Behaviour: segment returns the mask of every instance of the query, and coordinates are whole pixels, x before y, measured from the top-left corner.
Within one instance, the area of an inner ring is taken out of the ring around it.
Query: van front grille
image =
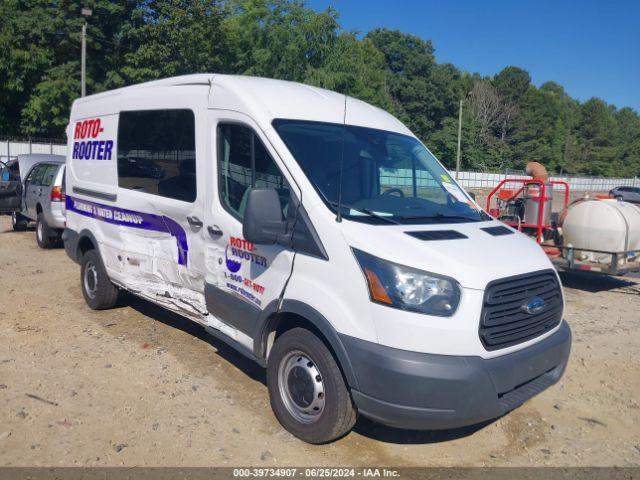
[[[504,348],[524,342],[539,336],[556,327],[561,321],[563,306],[561,290],[555,272],[551,270],[542,271],[504,278],[489,283],[485,291],[483,307],[480,321],[479,336],[484,347],[488,350],[493,350]]]

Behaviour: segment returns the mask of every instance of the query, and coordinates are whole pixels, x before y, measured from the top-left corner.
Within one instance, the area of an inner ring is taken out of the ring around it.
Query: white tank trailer
[[[586,271],[614,275],[621,275],[631,272],[640,271],[640,205],[617,200],[585,197],[566,206],[554,220],[552,213],[553,187],[545,167],[538,162],[529,162],[524,170],[537,182],[524,185],[520,202],[522,210],[517,213],[525,224],[536,225],[538,221],[540,202],[543,201],[542,225],[552,225],[546,228],[543,240],[538,241],[558,270]],[[545,200],[540,200],[540,182],[545,183]],[[537,231],[530,229],[523,229],[524,233],[535,236]],[[512,199],[510,207],[517,206],[518,199]]]
[[[640,208],[630,203],[611,199],[583,199],[570,205],[562,225],[563,233],[563,243],[565,247],[574,247],[573,255],[576,259],[599,263],[608,263],[612,261],[611,254],[598,252],[628,252],[640,249]],[[619,263],[634,260],[635,255],[629,253],[626,258],[618,258]]]

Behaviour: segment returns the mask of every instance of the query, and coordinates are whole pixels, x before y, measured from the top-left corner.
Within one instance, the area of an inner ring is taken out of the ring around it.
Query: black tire
[[[13,212],[12,215],[12,227],[14,231],[26,231],[28,226],[28,220],[18,212]]]
[[[54,236],[55,246],[58,248],[64,248],[64,243],[62,239],[63,231],[65,230],[60,229],[56,229],[55,232],[55,238]]]
[[[615,196],[615,199],[618,201],[624,201],[624,198],[621,196]]]
[[[269,355],[267,369],[267,382],[271,406],[275,415],[284,428],[299,439],[312,444],[323,444],[337,439],[349,432],[355,423],[357,416],[351,396],[339,367],[331,352],[317,336],[307,329],[296,328],[286,332],[277,338]],[[322,399],[322,408],[312,406],[316,399]],[[306,408],[308,412],[297,411]],[[294,396],[300,401],[293,401]],[[289,370],[285,367],[293,365]],[[313,412],[316,408],[319,413]]]
[[[42,213],[38,213],[36,221],[36,237],[37,243],[39,247],[45,249],[49,249],[56,245],[56,237],[51,235],[51,230],[46,223],[46,222]]]
[[[81,272],[80,279],[82,292],[87,305],[94,310],[102,310],[114,307],[117,303],[119,290],[110,280],[102,263],[99,253],[95,250],[89,250],[82,256],[81,265]]]

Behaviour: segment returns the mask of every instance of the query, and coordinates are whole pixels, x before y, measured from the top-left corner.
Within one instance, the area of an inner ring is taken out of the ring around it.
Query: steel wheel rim
[[[308,355],[301,351],[291,351],[281,360],[278,370],[278,385],[280,396],[289,414],[302,423],[308,424],[316,422],[322,414],[325,404],[325,390],[322,376],[314,361]]]
[[[93,299],[96,297],[98,288],[98,277],[97,270],[93,262],[90,261],[86,264],[83,281],[85,291],[89,297],[89,298]]]
[[[17,223],[17,216],[15,212],[12,212],[12,217],[11,215],[12,221],[12,227],[15,227]]]
[[[37,222],[37,226],[36,233],[39,241],[42,242],[43,240],[43,228],[41,220],[40,222]]]

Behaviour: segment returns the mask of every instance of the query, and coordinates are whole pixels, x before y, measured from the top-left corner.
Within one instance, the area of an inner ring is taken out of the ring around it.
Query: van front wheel
[[[308,443],[317,444],[327,443],[341,437],[351,430],[356,420],[356,412],[353,406],[352,399],[341,372],[332,354],[321,340],[310,331],[302,328],[296,328],[286,332],[276,339],[268,358],[267,373],[267,381],[271,405],[278,420],[290,433]]]
[[[118,289],[110,280],[103,265],[98,252],[95,250],[89,250],[83,255],[81,265],[81,279],[80,277],[82,291],[85,301],[90,308],[96,310],[102,310],[112,308],[116,304],[118,297]]]

